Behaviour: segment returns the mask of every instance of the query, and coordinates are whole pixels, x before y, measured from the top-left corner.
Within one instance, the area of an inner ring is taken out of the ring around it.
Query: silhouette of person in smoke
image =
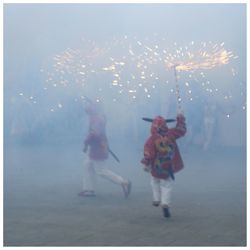
[[[208,150],[209,147],[212,141],[214,133],[217,120],[216,114],[217,110],[217,107],[215,103],[211,102],[206,102],[204,106],[204,137],[203,150]]]
[[[109,153],[108,141],[106,134],[106,120],[101,107],[100,103],[91,101],[87,101],[85,105],[85,111],[89,117],[89,131],[87,136],[84,141],[83,153],[88,153],[88,157],[86,160],[84,168],[83,185],[83,189],[78,195],[82,197],[92,197],[96,195],[96,175],[101,176],[116,184],[121,186],[124,193],[125,197],[128,197],[131,191],[131,183],[129,180],[122,177],[112,172],[111,170],[104,168],[103,164],[106,159],[108,159]]]

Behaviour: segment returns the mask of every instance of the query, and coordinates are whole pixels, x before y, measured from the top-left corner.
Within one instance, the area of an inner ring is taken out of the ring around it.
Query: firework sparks
[[[198,55],[197,56],[188,52],[187,53],[188,60],[183,59],[183,61],[179,60],[175,60],[175,63],[173,59],[172,61],[165,60],[167,67],[167,68],[171,68],[175,67],[177,71],[188,71],[203,70],[212,69],[219,66],[223,65],[228,64],[230,59],[233,55],[232,52],[226,50],[226,49],[223,48],[218,51],[206,52],[208,51],[199,51]]]
[[[192,82],[197,82],[206,94],[219,92],[218,86],[214,87],[212,83],[206,80],[207,77],[202,70],[214,69],[220,66],[229,64],[230,60],[238,58],[232,52],[224,48],[225,42],[214,44],[211,41],[199,43],[193,41],[186,45],[178,46],[176,42],[173,46],[167,46],[166,39],[157,39],[157,41],[146,39],[129,38],[127,35],[120,40],[116,38],[104,44],[104,46],[97,46],[96,43],[86,40],[82,49],[75,49],[69,48],[54,57],[41,69],[41,73],[46,76],[44,91],[60,91],[60,88],[69,89],[68,94],[71,94],[80,99],[80,95],[94,89],[98,90],[101,96],[107,94],[110,96],[110,100],[117,102],[119,98],[146,99],[156,97],[160,92],[163,85],[172,94],[171,75],[166,69],[173,69],[174,66],[177,72],[187,72],[189,75],[178,75],[178,79],[185,76],[184,84],[187,97],[191,102],[195,98],[193,88]],[[231,67],[230,75],[236,76],[237,71]],[[56,106],[61,109],[63,106]]]

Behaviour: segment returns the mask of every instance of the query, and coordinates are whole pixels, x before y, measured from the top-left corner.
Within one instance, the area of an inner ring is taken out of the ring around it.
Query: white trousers
[[[171,201],[171,193],[172,189],[173,181],[171,178],[165,179],[160,179],[153,176],[151,176],[151,184],[153,195],[153,201],[156,202],[160,202],[162,206],[167,205],[168,207]]]
[[[91,190],[95,191],[96,187],[96,175],[98,175],[116,184],[121,185],[127,182],[124,178],[114,173],[110,170],[106,169],[104,166],[104,161],[98,161],[87,159],[85,162],[84,166],[83,185],[83,190]]]

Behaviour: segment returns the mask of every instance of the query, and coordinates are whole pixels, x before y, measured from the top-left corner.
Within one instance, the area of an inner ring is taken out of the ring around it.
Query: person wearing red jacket
[[[85,163],[83,182],[83,190],[77,195],[84,197],[91,197],[95,196],[96,183],[96,175],[103,177],[112,182],[121,186],[126,198],[130,194],[131,188],[131,183],[129,180],[122,177],[114,173],[110,170],[104,167],[104,161],[108,159],[109,153],[108,141],[106,135],[106,120],[104,115],[101,109],[100,104],[90,101],[85,105],[85,110],[89,117],[89,131],[87,136],[84,141],[83,153],[89,153]]]
[[[157,116],[152,122],[151,131],[151,135],[146,142],[144,146],[144,158],[140,161],[143,163],[145,171],[151,172],[151,185],[153,193],[153,205],[157,206],[161,205],[163,210],[164,217],[171,217],[169,207],[171,195],[172,185],[174,178],[174,173],[180,171],[184,166],[177,144],[175,140],[185,135],[186,131],[185,117],[181,114],[177,114],[177,122],[175,128],[168,128],[166,121],[163,117]]]

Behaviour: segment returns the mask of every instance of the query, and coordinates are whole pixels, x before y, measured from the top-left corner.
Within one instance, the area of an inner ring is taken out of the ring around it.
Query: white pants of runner
[[[114,173],[110,170],[109,170],[104,167],[104,161],[99,161],[88,159],[85,162],[84,166],[83,185],[83,190],[91,190],[95,191],[96,187],[96,175],[98,175],[116,184],[121,185],[127,182],[124,178]]]
[[[171,178],[165,179],[160,179],[153,176],[151,176],[151,185],[153,193],[153,201],[156,202],[160,202],[162,206],[169,206],[169,205],[171,201],[171,196],[172,186],[173,182]]]

